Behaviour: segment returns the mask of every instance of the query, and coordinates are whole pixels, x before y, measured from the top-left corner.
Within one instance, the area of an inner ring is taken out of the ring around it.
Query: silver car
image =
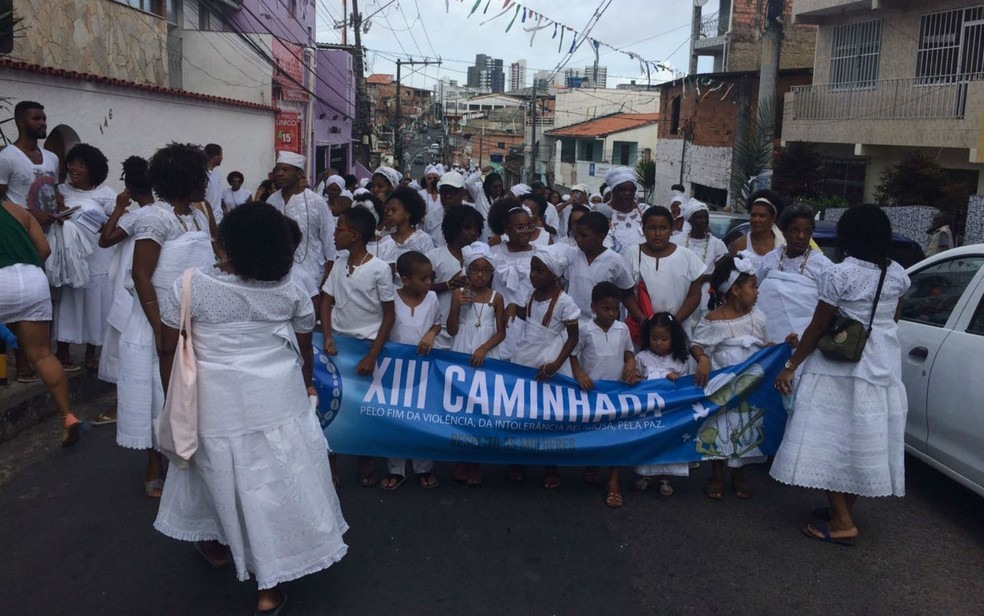
[[[905,439],[907,451],[956,481],[984,497],[984,243],[952,249],[924,260],[907,269],[912,285],[903,298],[899,330],[902,358],[902,377],[906,387],[909,407]]]

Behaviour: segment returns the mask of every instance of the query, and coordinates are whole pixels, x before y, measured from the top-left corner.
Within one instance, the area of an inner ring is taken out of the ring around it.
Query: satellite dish
[[[694,0],[694,5],[697,7],[701,7],[705,5],[708,1],[709,0]]]

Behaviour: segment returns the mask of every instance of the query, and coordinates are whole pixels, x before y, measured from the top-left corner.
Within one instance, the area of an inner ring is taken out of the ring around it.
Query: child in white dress
[[[659,312],[645,321],[641,329],[641,350],[636,356],[636,364],[641,378],[645,380],[666,379],[672,381],[691,373],[691,365],[689,361],[687,337],[682,325],[668,312]],[[635,470],[639,477],[633,485],[637,490],[644,491],[651,485],[655,477],[659,476],[659,496],[672,497],[673,489],[668,476],[689,476],[689,463],[679,463],[654,464],[637,466]]]
[[[463,253],[466,247],[479,240],[484,226],[484,220],[479,212],[469,207],[455,207],[446,212],[441,230],[447,244],[436,248],[425,254],[435,269],[435,281],[431,289],[437,293],[441,310],[442,333],[438,335],[434,348],[441,349],[450,349],[452,342],[451,336],[447,331],[446,325],[450,312],[452,292],[469,284],[469,280],[465,268]]]
[[[422,220],[426,211],[426,204],[418,192],[406,187],[400,187],[393,191],[383,209],[383,223],[385,228],[394,230],[390,236],[395,243],[396,249],[395,254],[396,258],[408,252],[415,251],[425,254],[435,247],[432,238],[426,232],[416,227]]]
[[[638,381],[638,377],[631,339],[626,325],[618,320],[622,293],[618,286],[604,280],[593,287],[591,294],[591,309],[595,315],[593,320],[581,324],[579,328],[579,340],[576,351],[570,358],[573,375],[583,390],[593,390],[595,380],[621,380],[632,385]],[[617,508],[623,504],[619,483],[619,468],[612,465],[609,475],[608,489],[605,500],[608,507]],[[597,467],[587,467],[585,474],[586,482],[591,473],[598,473]]]
[[[366,376],[373,374],[378,356],[389,337],[395,320],[394,307],[395,290],[390,267],[386,262],[367,251],[367,244],[375,235],[375,218],[366,208],[354,207],[340,215],[335,234],[335,244],[338,249],[347,251],[335,264],[322,289],[323,293],[320,310],[325,354],[337,355],[333,334],[337,333],[359,339],[373,341],[370,350],[358,363],[356,369],[359,374]],[[379,482],[370,457],[359,457],[360,484],[365,487],[376,486]]]
[[[468,278],[468,286],[453,291],[447,323],[447,331],[452,336],[451,351],[470,354],[470,364],[475,367],[481,366],[486,358],[500,359],[499,349],[506,336],[506,324],[505,307],[502,295],[492,290],[489,285],[494,272],[494,259],[488,246],[480,241],[461,249]],[[455,463],[452,472],[452,478],[472,486],[480,485],[482,481],[480,466],[475,463]]]
[[[502,295],[507,309],[507,325],[511,330],[516,323],[514,310],[510,310],[510,306],[521,306],[525,305],[533,291],[530,275],[531,260],[534,253],[530,240],[535,227],[528,208],[510,205],[511,202],[500,200],[494,203],[489,215],[489,225],[492,232],[500,235],[508,231],[509,240],[491,247],[491,251],[494,258],[495,272],[492,281],[492,288]],[[509,336],[507,331],[507,338],[500,350],[501,359],[512,360],[513,352],[513,345],[520,335]]]
[[[514,312],[523,323],[522,327],[511,330],[509,334],[519,336],[513,348],[512,362],[537,369],[537,380],[548,380],[558,373],[573,377],[568,359],[579,341],[578,322],[580,311],[572,298],[563,291],[559,279],[569,264],[567,247],[558,245],[537,250],[531,261],[529,278],[534,290],[523,307],[513,306]],[[560,487],[560,477],[555,466],[547,466],[543,483],[546,489],[555,489]],[[512,466],[509,476],[512,481],[521,481],[523,477],[522,470]]]
[[[419,354],[426,355],[434,345],[436,337],[441,330],[439,304],[436,294],[430,290],[434,277],[434,270],[429,260],[420,252],[412,251],[400,255],[395,264],[403,286],[397,290],[394,300],[395,323],[389,339],[392,342],[416,346]],[[405,480],[406,459],[387,459],[388,475],[381,480],[380,487],[385,490],[396,490]],[[427,489],[436,487],[440,484],[433,472],[433,460],[413,459],[411,463],[419,485]]]
[[[573,225],[576,249],[571,248],[570,263],[563,276],[568,280],[567,291],[581,310],[580,321],[582,325],[590,323],[592,319],[593,290],[599,282],[611,282],[619,288],[629,313],[641,318],[637,301],[632,292],[635,286],[634,282],[623,257],[605,245],[605,241],[608,236],[609,222],[602,213],[592,212],[576,219]]]
[[[723,257],[716,266],[711,279],[713,293],[709,307],[713,309],[702,318],[695,329],[690,354],[697,363],[694,380],[697,387],[706,387],[710,371],[739,364],[770,344],[764,313],[755,308],[758,295],[755,262],[741,253],[734,257]],[[724,497],[724,464],[732,468],[732,488],[739,499],[751,498],[751,490],[742,468],[746,464],[765,462],[767,458],[758,447],[764,439],[763,417],[752,409],[739,407],[720,410],[700,427],[699,450],[711,461],[712,475],[706,486],[706,495],[715,501]],[[786,341],[794,345],[798,341],[794,333]]]

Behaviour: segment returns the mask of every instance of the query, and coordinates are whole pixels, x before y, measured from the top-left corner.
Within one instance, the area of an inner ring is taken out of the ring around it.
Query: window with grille
[[[881,32],[881,19],[839,26],[834,28],[831,55],[830,84],[845,89],[874,87],[878,74]]]
[[[916,72],[917,82],[922,84],[949,83],[977,79],[984,79],[984,5],[980,6],[922,15],[917,55],[917,65]]]

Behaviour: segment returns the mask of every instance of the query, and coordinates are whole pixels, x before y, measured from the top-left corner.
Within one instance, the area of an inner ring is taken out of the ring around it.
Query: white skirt
[[[109,275],[105,274],[90,275],[88,283],[84,287],[76,288],[63,286],[60,301],[55,312],[54,337],[57,342],[76,344],[102,345],[104,341],[107,318],[113,299],[113,290]]]
[[[22,321],[40,322],[39,321],[52,321],[52,304],[48,280],[43,270],[35,265],[23,264],[15,264],[0,269],[0,323],[14,323]]]
[[[887,386],[875,385],[863,380],[846,377],[835,377],[805,372],[797,389],[795,406],[770,472],[773,478],[787,484],[871,497],[904,495],[904,434],[907,411],[907,396],[902,382]]]
[[[190,541],[215,540],[230,547],[239,580],[244,581],[253,573],[261,590],[328,568],[342,558],[348,550],[341,535],[348,530],[332,481],[324,437],[312,408],[287,420],[282,425],[241,435],[202,437],[188,469],[170,467],[154,527],[160,532],[175,539]],[[242,409],[210,407],[209,411],[235,414]]]
[[[118,402],[117,435],[117,444],[124,447],[138,449],[156,448],[153,423],[163,407],[164,394],[159,371],[159,361],[157,356],[153,331],[140,305],[139,299],[133,298],[133,307],[119,341],[119,368],[117,372],[117,398]]]

